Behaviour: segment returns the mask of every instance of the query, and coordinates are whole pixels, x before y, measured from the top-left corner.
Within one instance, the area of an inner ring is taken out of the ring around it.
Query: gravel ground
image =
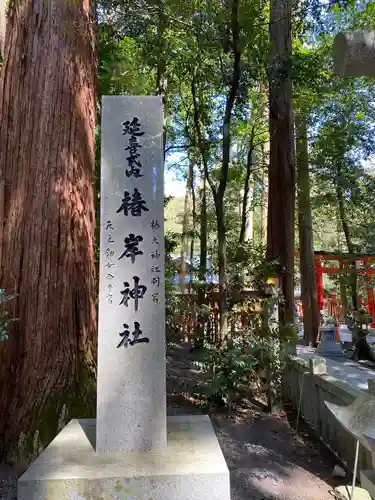
[[[231,477],[231,500],[333,500],[332,488],[338,484],[333,481],[331,476],[333,468],[337,461],[312,435],[306,425],[301,421],[298,436],[293,429],[294,413],[289,409],[278,415],[269,416],[259,408],[247,402],[238,407],[231,417],[219,412],[211,412],[210,416],[228,465]],[[173,346],[168,350],[167,365],[168,414],[201,413],[204,409],[193,393],[193,384],[202,377],[193,366],[194,354],[190,353],[189,346]],[[0,500],[17,500],[16,481],[22,470],[6,465],[0,465]]]

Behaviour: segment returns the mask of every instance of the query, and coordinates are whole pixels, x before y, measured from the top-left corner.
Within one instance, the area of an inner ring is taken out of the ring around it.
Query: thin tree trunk
[[[206,183],[206,179],[203,173],[201,176],[201,187],[200,191],[201,195],[200,206],[200,256],[199,277],[199,281],[206,283],[207,261],[207,207],[206,190],[207,192]]]
[[[194,163],[192,160],[191,164],[190,179],[190,192],[192,203],[192,230],[190,233],[190,266],[191,264],[189,287],[189,292],[191,294],[193,281],[195,277],[194,274],[194,268],[193,264],[194,258],[195,231],[196,221],[197,223],[196,205],[196,199],[194,187]]]
[[[310,183],[309,174],[307,133],[305,117],[297,113],[295,117],[297,138],[296,143],[297,168],[298,176],[298,211],[300,258],[301,282],[301,294],[303,310],[304,337],[307,344],[315,345],[317,337],[319,325],[319,313],[317,297],[317,291],[315,275],[315,268],[313,238],[313,232],[311,208],[310,195]]]
[[[205,176],[211,188],[215,204],[217,223],[218,247],[219,285],[220,335],[221,342],[226,338],[228,330],[228,305],[227,300],[228,292],[227,269],[226,242],[226,232],[224,208],[224,197],[227,185],[230,159],[231,145],[231,130],[232,114],[239,87],[241,74],[241,53],[239,45],[240,30],[239,21],[239,0],[231,0],[231,25],[233,60],[233,66],[230,85],[227,96],[222,126],[223,139],[222,140],[222,157],[219,186],[216,187],[210,175],[207,158],[207,148],[203,141],[199,113],[199,109],[196,91],[196,86],[197,66],[195,69],[192,81],[192,92],[194,111],[194,122],[197,135],[198,144],[203,163]]]
[[[349,224],[346,215],[345,205],[343,192],[342,187],[342,177],[341,166],[338,160],[337,166],[337,170],[336,189],[339,211],[340,220],[344,234],[347,247],[350,254],[355,254],[355,248],[352,242],[350,233]],[[353,260],[349,269],[349,271],[353,309],[356,311],[358,307],[357,300],[357,281],[356,262],[357,261]]]
[[[226,339],[228,331],[228,307],[227,296],[228,291],[227,288],[228,284],[227,279],[227,263],[226,240],[226,231],[224,211],[224,206],[222,200],[216,203],[217,230],[218,238],[218,256],[219,278],[219,300],[220,322],[220,342],[222,342]]]
[[[263,167],[262,176],[261,199],[261,243],[264,248],[267,244],[267,225],[268,203],[268,181],[269,159],[269,141],[263,144],[262,149]]]
[[[245,179],[244,185],[242,202],[241,219],[241,227],[240,232],[239,243],[242,244],[246,241],[252,240],[253,234],[253,210],[252,206],[253,200],[253,186],[251,183],[251,177],[252,169],[254,162],[254,156],[255,154],[253,145],[251,143],[247,157],[247,161]]]
[[[166,42],[165,37],[166,19],[162,9],[159,9],[159,16],[157,29],[158,45],[157,49],[158,55],[157,60],[156,83],[157,94],[160,95],[162,99],[163,117],[163,144],[164,160],[165,160],[167,137],[167,129],[166,106],[168,85],[168,81],[166,71],[167,66],[165,53],[166,51]]]
[[[340,292],[340,299],[342,307],[342,312],[343,320],[344,322],[347,315],[348,309],[347,293],[346,280],[347,266],[345,262],[341,262],[343,263],[340,263],[340,274],[339,278]]]
[[[189,227],[190,204],[189,204],[191,188],[191,178],[193,166],[192,160],[193,159],[189,158],[189,164],[186,181],[186,187],[184,203],[184,210],[182,226],[181,241],[181,253],[180,272],[180,276],[181,292],[184,293],[185,285],[184,287],[184,282],[186,274],[186,259],[188,247]]]
[[[93,189],[96,67],[93,28],[93,12],[88,0],[70,3],[62,0],[51,2],[23,0],[14,4],[9,13],[5,47],[4,68],[0,76],[0,179],[5,181],[5,215],[0,283],[9,292],[16,291],[18,298],[9,304],[9,314],[20,319],[9,328],[9,340],[0,348],[0,442],[7,448],[2,450],[8,457],[30,457],[33,439],[38,431],[42,446],[46,445],[56,436],[59,419],[68,420],[73,417],[94,416],[96,333],[94,230],[95,218]],[[24,438],[19,449],[18,444],[20,436]]]
[[[227,98],[223,122],[222,163],[219,185],[215,195],[214,193],[217,222],[218,245],[219,284],[220,300],[219,298],[220,320],[220,341],[226,340],[228,329],[228,292],[227,269],[226,238],[226,230],[224,208],[224,197],[227,184],[230,158],[231,136],[231,127],[232,113],[238,91],[241,73],[240,63],[241,59],[241,53],[239,47],[239,38],[240,34],[239,23],[239,0],[232,0],[231,5],[231,21],[233,52],[233,68],[231,82]]]
[[[270,51],[269,80],[269,113],[270,147],[269,190],[267,252],[267,258],[279,260],[282,274],[281,281],[284,303],[280,310],[279,318],[282,324],[294,323],[294,222],[295,200],[295,163],[292,100],[291,57],[292,53],[291,32],[291,13],[290,0],[271,0],[270,17]]]
[[[244,239],[245,243],[253,240],[254,232],[254,211],[253,206],[254,190],[254,186],[255,185],[251,184],[248,192],[247,209],[248,213],[247,213],[245,229]]]
[[[198,320],[199,328],[198,337],[202,345],[204,339],[204,332],[206,319],[204,314],[202,308],[206,303],[205,295],[206,287],[207,261],[207,211],[206,188],[206,178],[203,172],[201,178],[200,195],[201,193],[200,206],[200,255],[199,274],[198,303]]]

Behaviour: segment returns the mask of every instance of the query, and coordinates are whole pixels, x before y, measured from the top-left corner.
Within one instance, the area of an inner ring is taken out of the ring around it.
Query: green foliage
[[[206,340],[202,341],[203,357],[197,364],[201,370],[210,376],[209,384],[202,384],[200,390],[214,403],[227,405],[230,411],[233,400],[242,395],[248,396],[255,381],[262,386],[266,393],[270,406],[273,401],[280,400],[281,394],[281,377],[289,355],[288,348],[296,343],[297,337],[297,328],[293,325],[284,325],[280,326],[271,321],[268,310],[274,308],[275,304],[283,302],[278,287],[269,284],[268,280],[279,275],[280,271],[279,263],[274,260],[262,260],[259,253],[249,251],[247,255],[248,259],[246,263],[249,267],[248,280],[247,284],[259,291],[256,296],[252,295],[248,298],[241,298],[232,304],[231,313],[235,319],[243,311],[247,317],[247,328],[237,327],[223,344],[212,344]]]
[[[243,385],[247,383],[255,374],[256,369],[259,364],[257,358],[244,351],[244,339],[240,335],[229,341],[223,345],[207,345],[204,356],[202,361],[196,362],[196,365],[203,371],[207,372],[212,375],[212,380],[209,385],[202,388],[208,397],[212,402],[226,405],[230,408],[232,401],[237,393],[243,389]]]
[[[253,315],[247,328],[236,332],[234,336],[222,345],[213,345],[205,342],[202,359],[195,364],[204,372],[210,376],[210,383],[202,383],[198,389],[213,403],[226,406],[231,409],[232,402],[242,396],[258,396],[259,394],[251,394],[251,387],[262,387],[261,392],[271,393],[274,400],[281,398],[281,376],[289,357],[286,347],[296,341],[297,332],[294,326],[284,327],[282,332],[277,328],[264,325],[263,312]],[[262,305],[262,310],[266,305],[262,299],[257,299]]]
[[[144,65],[141,49],[135,39],[127,36],[119,39],[112,27],[105,25],[98,26],[98,46],[99,68],[99,95],[119,95],[123,94],[132,95],[148,95],[151,90],[155,88],[155,76],[154,72]]]
[[[100,94],[163,94],[167,126],[167,147],[170,166],[180,180],[187,178],[187,158],[195,162],[195,187],[197,219],[190,218],[187,232],[196,256],[200,245],[198,223],[201,192],[197,186],[203,173],[202,162],[204,158],[212,185],[217,187],[221,179],[223,119],[234,63],[230,2],[210,0],[203,3],[177,0],[117,0],[104,2],[99,25],[99,70]],[[375,153],[373,81],[363,78],[343,80],[335,76],[331,56],[333,39],[338,30],[373,26],[375,19],[375,11],[370,2],[331,2],[327,5],[315,0],[307,0],[293,7],[293,55],[291,59],[295,110],[307,116],[315,247],[327,250],[347,250],[347,243],[343,228],[343,216],[349,228],[349,237],[355,248],[364,252],[375,252],[375,219],[372,208],[375,203],[375,176],[368,163]],[[233,296],[236,289],[253,285],[267,289],[266,280],[281,273],[277,263],[264,265],[261,226],[262,185],[270,157],[263,149],[269,139],[268,134],[267,68],[269,3],[262,0],[242,0],[240,4],[239,21],[240,81],[231,117],[231,142],[228,180],[224,198],[227,269],[229,288],[229,312],[239,311],[246,306]],[[166,206],[167,227],[173,231],[166,236],[166,253],[181,251],[178,234],[181,230],[184,203],[183,196]],[[213,265],[212,274],[218,274],[217,208],[210,187],[207,183],[207,221],[208,256]],[[254,228],[252,242],[239,243],[243,194],[250,151],[250,181],[252,197],[247,208],[252,215]],[[176,332],[178,326],[171,323],[175,313],[186,306],[179,303],[170,284],[170,277],[178,271],[167,258],[167,331]],[[206,319],[211,312],[206,304],[198,304],[199,314]],[[195,103],[202,143],[198,145],[198,136],[194,113]],[[195,279],[192,288],[196,290],[203,285]],[[343,203],[339,206],[338,191],[341,190]],[[193,82],[197,100],[194,104],[192,93]],[[182,153],[178,158],[170,156],[177,151]]]
[[[357,251],[361,253],[375,252],[375,215],[367,208],[375,204],[375,179],[371,170],[365,162],[375,154],[375,142],[374,127],[375,109],[373,105],[373,88],[363,78],[353,82],[336,83],[337,92],[324,102],[320,109],[318,130],[312,142],[310,160],[312,168],[312,203],[315,216],[328,214],[326,221],[336,227],[336,238],[332,250]],[[345,223],[348,229],[347,234],[343,232]]]
[[[10,323],[18,320],[18,318],[9,318],[9,313],[5,309],[5,304],[14,299],[18,296],[14,294],[8,295],[7,296],[4,289],[0,289],[0,342],[8,340],[7,328]]]

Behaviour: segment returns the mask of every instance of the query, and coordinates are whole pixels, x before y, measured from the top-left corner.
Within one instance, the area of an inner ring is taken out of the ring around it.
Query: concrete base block
[[[96,419],[72,420],[37,459],[18,481],[18,500],[195,500],[230,500],[229,472],[215,433],[208,416],[168,416],[168,446],[166,452],[116,453],[95,453]]]
[[[375,498],[375,470],[364,470],[360,472],[361,486],[369,493],[372,498]]]

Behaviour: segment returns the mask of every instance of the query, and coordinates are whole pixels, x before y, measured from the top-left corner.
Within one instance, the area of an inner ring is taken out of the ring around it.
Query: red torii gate
[[[344,270],[345,264],[351,263],[355,262],[357,275],[361,275],[368,276],[375,275],[375,268],[371,267],[372,263],[375,263],[375,256],[371,255],[358,255],[319,251],[314,251],[315,265],[315,271],[317,287],[318,308],[322,311],[324,304],[323,274],[341,274]],[[359,298],[359,303],[367,307],[368,312],[372,319],[371,327],[375,327],[375,306],[374,291],[372,283],[369,283],[367,287],[367,300],[363,301]],[[340,266],[323,266],[323,261],[338,261]],[[357,262],[362,263],[362,267],[357,268]]]

